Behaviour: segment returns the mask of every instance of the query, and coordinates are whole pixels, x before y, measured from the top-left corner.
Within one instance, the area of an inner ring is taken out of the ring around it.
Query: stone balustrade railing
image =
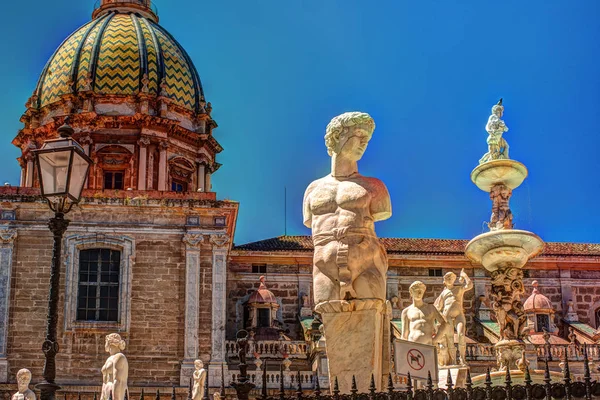
[[[583,360],[583,351],[581,346],[571,345],[566,346],[556,345],[535,345],[536,350],[539,360],[544,360],[547,358],[558,361],[564,359],[565,353],[570,361]],[[485,361],[486,360],[494,360],[496,357],[493,344],[468,344],[466,356],[468,360],[472,361],[477,360]],[[593,360],[600,358],[600,345],[594,345],[588,345],[587,348],[589,358]]]
[[[285,370],[283,373],[283,377],[284,389],[296,389],[298,385],[298,379],[300,379],[302,386],[307,389],[313,389],[315,376],[312,371],[295,371]],[[280,371],[271,371],[266,374],[267,389],[279,389],[280,387],[281,376]],[[257,388],[262,388],[263,382],[263,372],[259,370],[247,372],[249,381],[255,384]],[[228,371],[226,378],[225,377],[227,383],[239,381],[239,371]],[[324,383],[321,380],[320,383]]]
[[[254,358],[256,353],[261,358],[281,358],[286,354],[290,358],[306,358],[308,350],[308,344],[303,341],[289,341],[285,342],[281,341],[257,341],[255,342],[249,342],[250,346],[246,357]],[[225,345],[226,349],[226,353],[228,357],[237,357],[239,348],[234,340],[228,340]]]

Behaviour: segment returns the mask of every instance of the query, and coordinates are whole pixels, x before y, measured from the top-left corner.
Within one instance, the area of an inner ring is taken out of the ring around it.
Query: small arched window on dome
[[[101,189],[123,190],[128,187],[132,187],[132,153],[125,147],[118,145],[105,145],[95,152],[98,163],[97,167],[98,175],[96,177],[96,188]]]
[[[169,184],[171,191],[178,192],[187,192],[192,189],[195,169],[193,163],[183,157],[175,157],[169,161]]]

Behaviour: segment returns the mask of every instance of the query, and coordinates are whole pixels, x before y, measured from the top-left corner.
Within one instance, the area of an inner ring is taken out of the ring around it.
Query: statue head
[[[504,115],[503,114],[504,108],[500,101],[499,104],[494,105],[491,110],[493,115],[495,115],[500,118]]]
[[[457,278],[456,274],[452,272],[449,272],[445,274],[443,280],[445,285],[450,286],[454,285],[455,282]]]
[[[111,352],[111,348],[115,348],[116,350],[121,351],[125,349],[126,345],[125,341],[124,341],[118,333],[113,333],[108,335],[107,335],[105,339],[105,351],[110,353]]]
[[[198,359],[197,358],[194,362],[195,369],[198,370],[202,369],[204,367],[203,362],[202,360]]]
[[[361,159],[372,136],[375,126],[374,120],[367,113],[357,112],[347,112],[336,117],[327,125],[325,137],[325,141],[330,157],[334,154],[342,155],[356,161]]]
[[[426,287],[424,283],[420,281],[416,281],[411,284],[409,288],[409,292],[412,298],[416,300],[421,300],[423,297],[425,293],[426,289]]]
[[[31,373],[28,369],[20,369],[17,373],[16,375],[19,391],[24,391],[28,389],[32,378],[32,374]]]

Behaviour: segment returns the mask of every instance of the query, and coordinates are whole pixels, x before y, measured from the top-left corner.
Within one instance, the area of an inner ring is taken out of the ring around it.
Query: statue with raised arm
[[[486,130],[489,135],[487,139],[488,151],[479,161],[479,165],[492,160],[505,159],[509,159],[509,147],[506,141],[503,137],[503,133],[507,132],[508,128],[505,123],[501,118],[503,115],[504,108],[502,104],[502,99],[500,99],[498,103],[492,107],[492,115],[490,116],[486,125]]]
[[[455,285],[457,278],[456,273],[450,272],[446,273],[444,277],[444,284],[445,288],[436,300],[434,305],[443,316],[449,326],[446,346],[450,349],[455,349],[454,334],[456,332],[459,346],[460,362],[461,365],[466,365],[466,343],[465,339],[466,321],[464,310],[464,293],[473,289],[473,283],[463,269],[460,273],[459,284]],[[450,352],[452,362],[455,357],[455,351]]]
[[[203,361],[197,358],[194,363],[195,369],[193,377],[192,400],[202,400],[204,393],[204,388],[207,374],[204,368]]]
[[[306,190],[303,203],[303,221],[306,226],[312,228],[312,235],[314,246],[314,257],[313,280],[315,305],[332,300],[371,299],[385,300],[386,288],[387,256],[375,233],[374,225],[376,221],[388,219],[391,215],[391,203],[388,191],[383,182],[378,179],[359,174],[357,163],[362,157],[375,128],[375,123],[368,114],[359,112],[349,112],[333,118],[326,128],[325,142],[331,159],[331,173],[311,183]]]
[[[12,400],[36,400],[36,396],[34,392],[29,387],[32,377],[31,372],[27,369],[20,369],[17,373],[16,377],[17,379],[18,391],[12,396]]]
[[[449,330],[445,320],[436,308],[431,304],[426,303],[422,300],[426,290],[426,285],[420,281],[415,281],[410,285],[409,290],[413,303],[402,311],[402,339],[413,342],[424,344],[437,346],[445,341],[445,336]]]
[[[103,381],[101,397],[101,400],[109,400],[112,393],[112,400],[124,400],[128,387],[127,383],[128,377],[128,362],[125,356],[122,352],[125,348],[126,344],[119,334],[113,333],[106,336],[105,343],[105,349],[110,355],[102,368]]]

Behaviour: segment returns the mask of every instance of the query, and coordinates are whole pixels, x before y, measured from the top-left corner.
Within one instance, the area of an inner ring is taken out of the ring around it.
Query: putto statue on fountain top
[[[327,339],[327,350],[330,378],[338,377],[341,393],[350,391],[353,374],[361,390],[367,390],[373,372],[378,387],[383,388],[383,377],[389,367],[389,342],[389,322],[384,322],[391,314],[391,307],[386,299],[387,254],[375,233],[374,223],[391,217],[391,203],[388,191],[383,182],[378,179],[359,174],[357,163],[363,156],[375,128],[375,123],[368,114],[360,112],[349,112],[333,118],[326,128],[325,143],[331,159],[331,174],[312,182],[306,190],[303,203],[303,223],[311,228],[314,247],[313,289],[316,312],[321,314]],[[356,363],[346,356],[349,347],[355,349],[353,359],[360,359],[363,367],[357,369]]]
[[[508,128],[505,123],[501,118],[503,116],[504,108],[502,104],[503,99],[500,99],[498,103],[492,107],[492,115],[490,116],[486,125],[486,130],[489,135],[487,139],[488,151],[479,161],[480,164],[493,160],[504,159],[509,159],[509,147],[506,141],[503,137],[503,133],[507,132]]]

